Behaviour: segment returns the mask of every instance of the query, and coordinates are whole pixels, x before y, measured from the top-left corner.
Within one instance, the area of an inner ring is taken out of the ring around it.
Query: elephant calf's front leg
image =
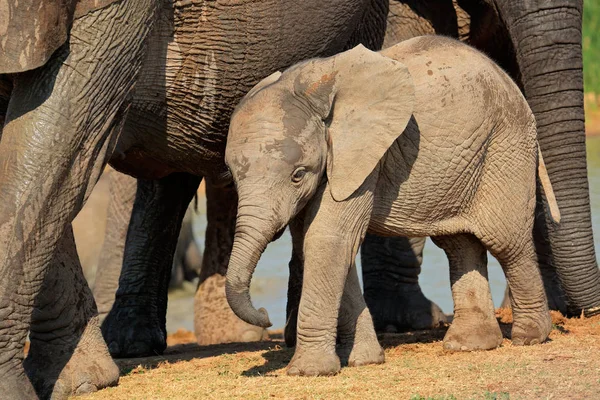
[[[339,343],[338,352],[343,362],[347,360],[348,366],[358,366],[372,364],[380,364],[384,362],[385,358],[383,350],[378,341],[375,331],[372,317],[363,297],[360,287],[355,263],[353,263],[348,275],[340,309],[340,313],[338,323],[338,339]]]
[[[288,374],[313,376],[320,375],[332,375],[340,371],[340,360],[336,352],[336,342],[339,311],[349,271],[354,262],[358,249],[367,229],[372,205],[372,193],[365,191],[365,184],[354,197],[343,202],[335,202],[331,197],[330,192],[326,186],[321,187],[320,191],[308,207],[305,219],[304,266],[303,288],[298,315],[296,352],[288,367]],[[362,343],[354,343],[354,348],[359,348]],[[356,340],[363,340],[361,336],[355,335]]]

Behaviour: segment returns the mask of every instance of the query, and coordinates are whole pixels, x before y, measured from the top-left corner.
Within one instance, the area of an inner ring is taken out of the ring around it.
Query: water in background
[[[281,328],[285,325],[285,312],[288,272],[288,263],[291,253],[291,239],[288,231],[277,241],[269,245],[260,260],[252,281],[251,290],[253,304],[257,307],[263,307],[268,310],[274,329]],[[419,279],[423,291],[428,298],[438,304],[445,313],[453,313],[453,305],[450,288],[448,265],[447,259],[443,251],[436,246],[428,238],[424,251],[422,270]],[[600,229],[600,137],[587,138],[588,166],[593,225],[596,250],[600,249],[598,229]],[[170,298],[167,320],[167,330],[172,333],[181,327],[193,331],[193,297],[179,294]],[[488,254],[488,269],[490,286],[495,306],[499,306],[503,299],[506,282],[501,268],[498,263],[492,256]],[[206,225],[206,207],[204,199],[200,199],[198,215],[194,222],[194,231],[198,242],[204,249],[204,233]],[[360,255],[357,261],[360,276]]]

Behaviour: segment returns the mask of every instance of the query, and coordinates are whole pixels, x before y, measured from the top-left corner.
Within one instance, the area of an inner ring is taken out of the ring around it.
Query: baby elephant
[[[259,258],[268,243],[292,220],[297,255],[304,263],[304,278],[297,320],[297,345],[287,373],[293,375],[328,375],[340,371],[340,359],[336,353],[336,338],[351,365],[383,362],[383,352],[377,340],[370,315],[361,294],[353,260],[367,231],[380,235],[430,236],[449,258],[455,318],[443,341],[447,350],[491,349],[501,344],[502,336],[497,322],[487,280],[486,249],[502,264],[511,292],[514,317],[512,336],[513,344],[533,344],[545,341],[552,327],[536,257],[532,233],[536,200],[536,170],[554,223],[559,223],[560,215],[537,143],[535,121],[527,103],[514,82],[486,56],[459,42],[444,37],[426,36],[409,40],[377,53],[360,46],[330,58],[309,60],[266,78],[248,93],[233,113],[225,157],[239,192],[238,221],[227,277],[227,297],[234,312],[246,322],[264,327],[271,326],[265,311],[253,308],[248,292],[251,276]]]

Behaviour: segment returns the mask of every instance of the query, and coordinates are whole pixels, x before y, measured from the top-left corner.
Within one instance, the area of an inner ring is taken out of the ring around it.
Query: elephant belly
[[[308,58],[331,55],[343,50],[347,46],[368,2],[361,0],[310,1],[214,2],[194,0],[190,2],[163,1],[163,7],[150,38],[147,53],[136,88],[125,137],[119,142],[120,154],[126,154],[132,147],[152,159],[154,164],[164,164],[181,171],[202,175],[221,173],[225,168],[223,157],[230,116],[237,103],[258,81],[276,71]]]
[[[376,234],[390,236],[429,236],[450,234],[469,229],[467,221],[479,187],[486,173],[486,156],[489,146],[490,131],[486,127],[466,138],[449,127],[441,132],[419,128],[419,116],[415,116],[404,132],[389,149],[380,167],[380,177],[375,194],[372,217],[369,230]]]

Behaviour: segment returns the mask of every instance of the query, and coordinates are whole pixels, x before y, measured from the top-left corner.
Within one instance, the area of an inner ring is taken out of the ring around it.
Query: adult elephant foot
[[[35,299],[35,304],[30,331],[31,347],[23,365],[29,379],[40,398],[65,399],[70,395],[87,393],[118,384],[119,370],[109,353],[100,330],[100,324],[92,294],[84,278],[75,247],[72,231],[69,227],[63,236],[45,277],[40,293]]]
[[[88,324],[81,337],[73,337],[71,342],[65,342],[63,338],[56,342],[32,342],[32,349],[24,364],[27,373],[40,398],[65,399],[72,395],[78,395],[93,392],[106,387],[118,385],[119,377],[119,369],[111,357],[100,332],[98,317],[94,317]]]
[[[166,348],[166,331],[164,324],[160,324],[155,314],[150,312],[152,305],[143,305],[139,298],[131,299],[117,299],[108,315],[102,324],[102,334],[112,356],[116,358],[125,358],[158,355],[163,353]]]
[[[368,233],[361,248],[361,253],[365,300],[373,317],[376,331],[381,332],[396,332],[400,331],[432,329],[448,321],[441,308],[423,295],[417,279],[421,269],[423,247],[426,238],[380,237]]]
[[[223,343],[240,342],[248,342],[259,341],[268,339],[268,335],[266,329],[246,323],[237,317],[230,308],[225,295],[225,289],[226,277],[219,274],[216,274],[203,281],[199,286],[194,299],[194,322],[196,338],[199,345],[207,345]]]

